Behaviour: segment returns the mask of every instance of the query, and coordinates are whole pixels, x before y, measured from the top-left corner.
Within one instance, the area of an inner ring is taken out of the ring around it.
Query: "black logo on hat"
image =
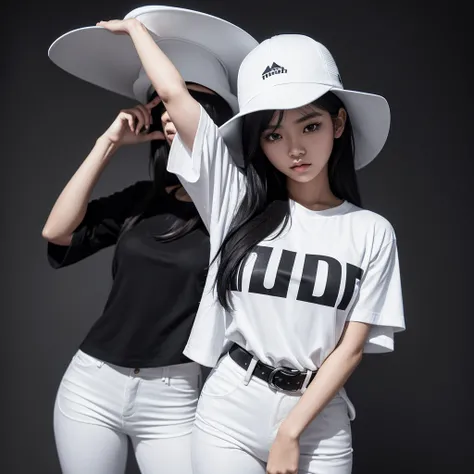
[[[283,67],[278,65],[274,62],[273,62],[272,66],[267,66],[267,67],[262,74],[262,79],[264,80],[273,75],[287,73],[287,69]]]

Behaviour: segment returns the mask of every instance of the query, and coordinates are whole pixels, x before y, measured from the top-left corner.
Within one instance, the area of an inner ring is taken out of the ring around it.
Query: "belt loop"
[[[310,379],[312,375],[312,371],[310,371],[309,369],[306,371],[306,375],[303,383],[301,389],[300,388],[301,393],[304,393],[309,384]]]
[[[246,372],[243,383],[245,384],[243,385],[248,385],[250,380],[252,376],[258,361],[257,360],[255,357],[253,357],[249,364],[249,366]]]
[[[162,382],[167,383],[165,384],[170,385],[169,368],[168,366],[164,367],[163,366],[162,378]]]

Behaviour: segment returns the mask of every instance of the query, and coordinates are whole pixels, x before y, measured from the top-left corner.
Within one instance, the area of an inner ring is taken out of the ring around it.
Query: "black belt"
[[[280,391],[289,392],[296,392],[300,391],[307,376],[308,371],[303,372],[292,368],[280,367],[276,368],[258,361],[252,374],[267,383],[270,387]],[[247,370],[253,358],[253,355],[238,345],[234,343],[229,351],[230,357],[243,369]],[[306,386],[315,378],[316,371],[312,372],[309,380]]]

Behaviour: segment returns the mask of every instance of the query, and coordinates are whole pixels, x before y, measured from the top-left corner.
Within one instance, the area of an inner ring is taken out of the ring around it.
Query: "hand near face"
[[[165,140],[163,132],[157,131],[147,133],[152,123],[152,119],[151,110],[162,101],[157,97],[145,105],[139,105],[133,108],[121,110],[114,121],[103,135],[109,142],[117,146],[134,144],[146,142],[153,140]]]

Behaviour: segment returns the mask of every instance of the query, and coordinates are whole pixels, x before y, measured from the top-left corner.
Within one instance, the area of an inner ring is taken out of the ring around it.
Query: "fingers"
[[[128,34],[130,26],[138,20],[131,18],[124,20],[118,20],[100,21],[96,23],[96,26],[102,27],[108,30],[117,34]]]
[[[108,20],[106,21],[102,20],[98,22],[97,21],[96,26],[101,26],[107,28],[113,28],[117,26],[122,23],[122,20]]]
[[[112,20],[108,21],[100,21],[96,23],[96,26],[102,27],[106,29],[115,34],[120,34],[118,35],[127,34],[128,32],[127,25],[126,21],[122,20]]]
[[[144,106],[149,110],[153,109],[155,107],[161,102],[161,98],[158,96]]]
[[[135,132],[135,118],[134,114],[130,111],[124,110],[119,113],[118,118],[123,122],[127,122],[130,130],[132,133]]]
[[[151,115],[145,107],[139,105],[130,111],[136,116],[136,123],[135,132],[137,136],[140,133],[149,129],[151,119]]]
[[[165,136],[161,131],[150,134],[147,133],[153,121],[151,113],[151,108],[147,108],[148,104],[144,105],[140,104],[133,108],[121,110],[118,116],[119,120],[124,124],[128,124],[125,126],[137,137],[141,135],[143,137],[138,141],[164,140]]]
[[[131,109],[124,109],[119,113],[119,117],[123,120],[128,121],[129,125],[130,131],[138,135],[143,132],[147,131],[150,127],[150,124],[153,123],[150,111],[143,105],[139,105]]]
[[[109,29],[113,29],[114,25],[114,21],[116,22],[116,20],[111,20],[109,21],[100,21],[96,23],[96,26],[99,26],[111,30]]]
[[[150,133],[140,135],[142,143],[143,142],[147,142],[155,140],[165,140],[165,136],[163,132],[159,131],[155,131]]]

